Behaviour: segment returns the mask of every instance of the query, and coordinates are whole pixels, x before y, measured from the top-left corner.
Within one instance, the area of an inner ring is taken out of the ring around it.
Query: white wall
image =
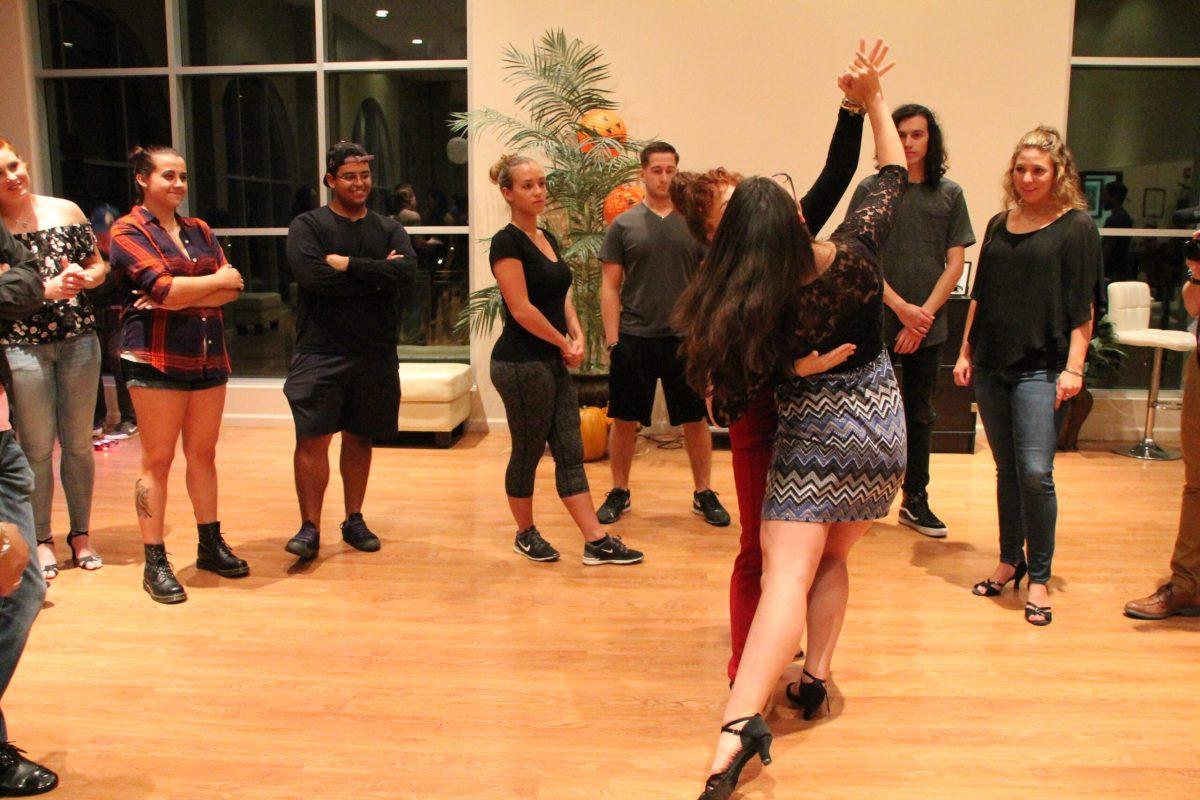
[[[898,67],[884,80],[889,103],[922,102],[940,114],[950,156],[950,177],[963,185],[977,235],[1000,204],[999,180],[1018,135],[1040,123],[1066,126],[1073,0],[991,0],[966,3],[954,0],[901,3],[885,0],[778,2],[774,0],[654,0],[605,6],[561,0],[473,0],[470,19],[471,103],[512,112],[515,93],[499,69],[500,50],[509,43],[527,48],[547,27],[562,27],[568,35],[600,46],[612,67],[614,92],[633,137],[664,137],[680,150],[683,169],[702,169],[723,164],[748,174],[789,171],[803,190],[822,165],[840,96],[834,77],[851,58],[860,35],[886,35]],[[507,211],[485,172],[501,150],[495,139],[485,138],[472,145],[472,240],[488,236],[507,222]],[[482,400],[479,416],[503,425],[503,408],[486,375],[491,341],[474,341],[471,349]],[[474,289],[492,282],[484,245],[477,246],[472,271]],[[860,177],[871,171],[869,132],[865,137]]]
[[[3,43],[0,50],[0,136],[12,142],[22,156],[31,164],[41,164],[42,150],[38,130],[33,75],[33,53],[36,43],[31,40],[27,3],[22,0],[0,0],[0,20],[4,20]],[[36,189],[39,185],[35,171],[32,180]]]

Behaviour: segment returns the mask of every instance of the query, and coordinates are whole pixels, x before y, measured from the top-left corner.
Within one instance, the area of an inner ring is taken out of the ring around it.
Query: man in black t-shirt
[[[342,432],[340,471],[344,486],[346,519],[341,525],[342,538],[357,550],[377,551],[381,540],[366,526],[361,513],[371,463],[372,439],[396,436],[400,396],[397,353],[397,294],[413,280],[416,258],[407,233],[399,222],[366,209],[372,186],[371,157],[358,143],[339,142],[328,151],[325,184],[333,191],[329,205],[298,215],[290,225],[287,243],[288,261],[299,288],[295,351],[284,387],[294,417],[297,439],[293,467],[303,525],[287,544],[285,550],[305,560],[317,556],[323,496],[329,479],[328,449],[334,433]]]

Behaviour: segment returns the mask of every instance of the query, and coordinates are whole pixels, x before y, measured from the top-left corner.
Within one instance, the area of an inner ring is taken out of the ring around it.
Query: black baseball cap
[[[375,157],[368,153],[363,146],[357,143],[343,140],[336,143],[328,149],[326,157],[327,173],[336,175],[338,169],[344,164],[350,162],[371,162]]]

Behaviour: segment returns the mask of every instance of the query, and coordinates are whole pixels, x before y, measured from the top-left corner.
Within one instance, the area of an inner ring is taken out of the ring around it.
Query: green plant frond
[[[498,285],[492,285],[472,292],[469,296],[468,301],[460,311],[453,332],[461,335],[469,330],[472,336],[485,336],[489,335],[501,313],[503,306],[502,298]]]
[[[520,119],[489,108],[481,108],[465,112],[459,112],[452,116],[451,128],[453,132],[476,136],[485,131],[493,131],[508,145],[518,148],[535,145],[542,146],[559,142],[551,132],[529,125]]]

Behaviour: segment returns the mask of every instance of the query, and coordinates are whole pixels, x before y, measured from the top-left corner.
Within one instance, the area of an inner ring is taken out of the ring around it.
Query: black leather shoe
[[[342,539],[356,549],[366,552],[374,552],[379,550],[381,546],[380,540],[366,525],[361,514],[351,514],[341,526]]]
[[[285,545],[285,550],[303,560],[312,560],[319,554],[320,540],[320,532],[309,523],[305,522],[298,531]]]
[[[247,562],[235,555],[221,535],[219,522],[198,525],[199,535],[196,568],[213,572],[223,577],[242,577],[248,575],[250,570]]]
[[[0,743],[0,797],[17,797],[38,795],[51,791],[57,787],[59,782],[58,776],[52,771],[24,757],[24,751],[16,747],[11,743]]]
[[[144,572],[143,587],[155,601],[167,604],[184,602],[187,598],[186,592],[178,581],[168,560],[164,545],[144,545],[146,560]]]

